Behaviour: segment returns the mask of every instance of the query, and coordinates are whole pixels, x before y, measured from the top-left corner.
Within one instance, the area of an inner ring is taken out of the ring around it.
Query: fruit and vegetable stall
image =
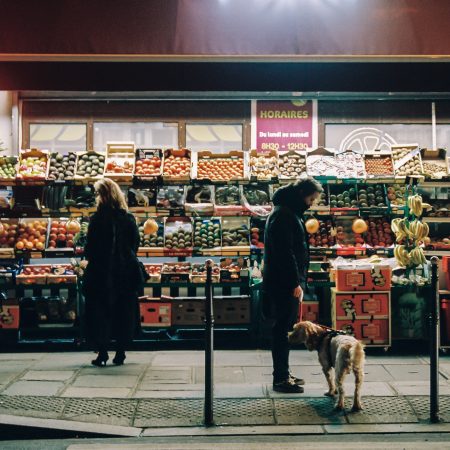
[[[395,339],[425,339],[426,299],[429,288],[429,268],[426,260],[432,255],[440,256],[448,280],[448,257],[450,249],[450,176],[445,152],[424,150],[413,144],[395,145],[391,149],[363,154],[351,151],[339,153],[325,147],[306,151],[233,151],[218,153],[206,150],[135,148],[134,142],[109,142],[105,152],[84,152],[52,153],[39,149],[22,150],[18,156],[0,157],[0,278],[4,294],[0,300],[0,341],[4,343],[68,342],[82,345],[84,337],[84,302],[79,288],[87,262],[83,258],[90,216],[95,212],[94,181],[107,176],[119,183],[139,227],[140,245],[138,253],[149,275],[140,303],[141,331],[136,342],[178,343],[199,340],[202,336],[206,274],[204,262],[208,257],[214,260],[213,272],[215,320],[217,337],[230,345],[262,345],[269,333],[261,311],[265,219],[272,209],[271,198],[281,185],[312,175],[323,184],[324,191],[305,217],[311,260],[309,275],[309,293],[298,316],[346,330],[371,346],[390,347]],[[450,324],[443,324],[442,346],[450,342]],[[443,305],[448,297],[443,289]]]

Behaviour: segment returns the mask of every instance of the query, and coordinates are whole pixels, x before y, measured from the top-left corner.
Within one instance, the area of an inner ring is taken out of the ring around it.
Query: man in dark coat
[[[293,376],[289,370],[289,350],[288,335],[296,321],[299,308],[306,286],[309,261],[309,251],[308,238],[303,219],[303,214],[314,202],[323,190],[322,186],[311,177],[280,188],[275,193],[273,197],[274,208],[267,220],[265,230],[264,275],[264,314],[274,319],[272,331],[273,385],[274,391],[289,393],[302,393],[304,381]]]

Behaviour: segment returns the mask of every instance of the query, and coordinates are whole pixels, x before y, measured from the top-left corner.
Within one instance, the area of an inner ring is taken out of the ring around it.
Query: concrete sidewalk
[[[410,432],[415,429],[450,433],[450,357],[442,357],[440,363],[441,416],[446,424],[428,425],[429,363],[424,357],[367,356],[366,376],[363,388],[364,411],[360,413],[337,413],[333,411],[333,401],[323,396],[326,386],[316,354],[301,350],[292,351],[291,361],[293,373],[306,379],[305,393],[292,395],[274,393],[271,388],[271,356],[269,351],[215,351],[215,423],[224,427],[206,431],[202,426],[204,378],[204,353],[196,351],[128,352],[125,366],[115,367],[111,363],[101,369],[90,365],[94,353],[30,353],[0,354],[0,424],[66,429],[123,436],[188,434],[219,433],[307,433]],[[347,396],[353,394],[353,379],[350,375],[346,384]]]

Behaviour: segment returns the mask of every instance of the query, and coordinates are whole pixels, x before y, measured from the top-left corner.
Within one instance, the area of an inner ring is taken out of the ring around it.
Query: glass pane
[[[130,141],[134,142],[137,148],[178,148],[178,123],[173,123],[151,122],[146,123],[118,122],[96,122],[94,125],[94,149],[98,151],[105,151],[107,141]]]
[[[49,150],[65,154],[72,151],[81,151],[86,150],[86,124],[61,124],[57,123],[47,124],[32,123],[30,126],[30,148],[36,148]]]
[[[350,149],[361,152],[377,149],[388,149],[391,144],[418,143],[420,148],[432,148],[432,125],[424,124],[326,124],[325,129],[325,147],[334,148],[340,151]],[[447,148],[450,136],[450,125],[444,124],[436,126],[437,148]]]
[[[186,147],[193,150],[210,150],[223,153],[232,150],[241,150],[243,147],[243,142],[242,137],[243,129],[242,124],[186,124]]]

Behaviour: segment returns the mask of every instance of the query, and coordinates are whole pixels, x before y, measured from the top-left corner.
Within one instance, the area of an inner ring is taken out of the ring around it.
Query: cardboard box
[[[233,299],[214,299],[214,318],[216,324],[227,324],[229,325],[250,323],[251,319],[251,310],[250,297],[237,297]]]
[[[391,289],[391,279],[392,271],[390,266],[373,265],[375,266],[364,266],[359,267],[353,266],[338,266],[336,272],[336,290],[341,292],[352,291],[371,291],[375,290],[380,291],[385,291]]]
[[[371,346],[389,346],[391,343],[391,332],[389,319],[374,319],[372,320],[357,320],[353,322],[348,320],[333,320],[333,328],[335,329],[344,331],[361,341],[366,345]]]
[[[156,298],[149,298],[144,300],[140,300],[139,304],[140,314],[140,321],[142,327],[167,327],[171,326],[172,306],[171,302],[166,302]]]
[[[344,293],[338,292],[332,288],[332,316],[338,320],[349,320],[353,321],[361,319],[388,319],[390,316],[390,291],[386,292],[377,292],[379,291],[355,293],[356,292]]]
[[[172,325],[203,325],[205,317],[205,304],[204,300],[192,298],[191,299],[187,298],[185,299],[179,298],[172,300]]]
[[[319,320],[319,301],[310,301],[306,302],[304,301],[300,303],[298,318],[299,317],[301,321],[305,321],[318,322]]]
[[[20,317],[18,300],[14,299],[8,299],[0,302],[0,329],[6,329],[10,330],[19,328],[19,317]]]

